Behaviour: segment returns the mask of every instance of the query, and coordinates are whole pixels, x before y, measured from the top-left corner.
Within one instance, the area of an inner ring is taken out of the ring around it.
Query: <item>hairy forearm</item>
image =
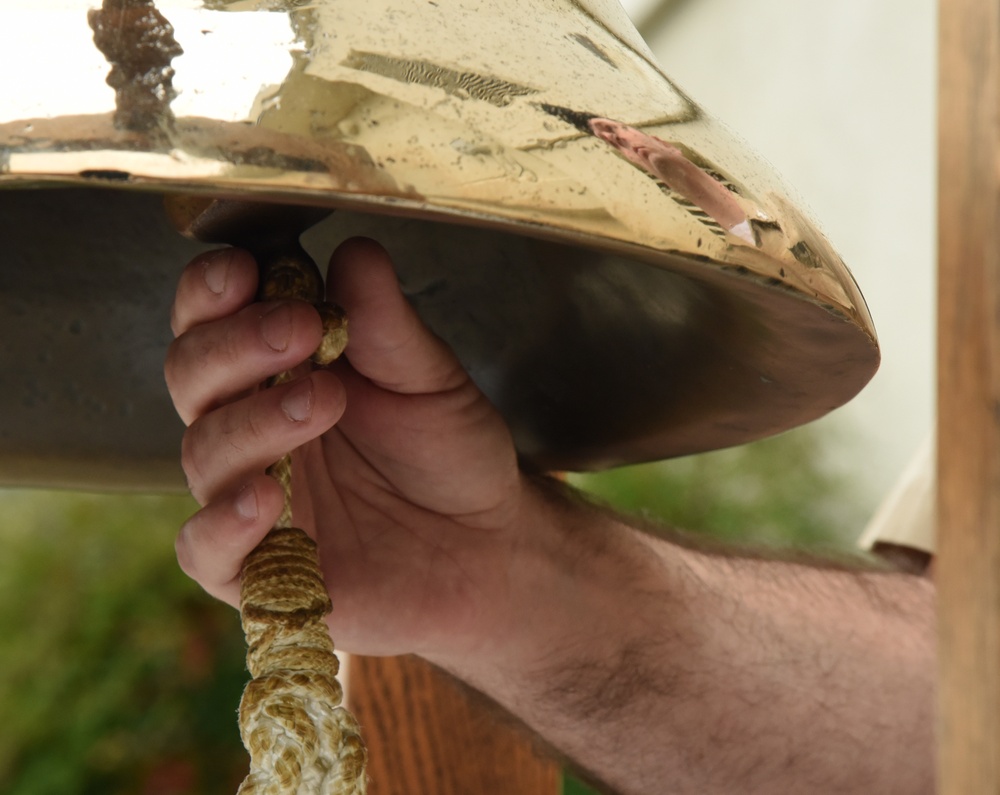
[[[933,594],[929,581],[904,575],[823,568],[791,562],[716,555],[651,536],[609,514],[548,493],[542,497],[530,520],[542,523],[531,536],[539,541],[512,566],[516,625],[486,654],[438,662],[503,705],[589,773],[620,793],[883,792],[919,792],[932,790]]]

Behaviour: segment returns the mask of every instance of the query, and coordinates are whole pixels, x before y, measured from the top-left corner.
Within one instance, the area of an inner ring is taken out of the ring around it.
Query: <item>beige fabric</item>
[[[877,543],[886,543],[918,549],[933,554],[935,549],[936,529],[935,525],[936,499],[935,446],[932,436],[926,440],[878,509],[859,540],[859,544],[862,548],[871,550]]]

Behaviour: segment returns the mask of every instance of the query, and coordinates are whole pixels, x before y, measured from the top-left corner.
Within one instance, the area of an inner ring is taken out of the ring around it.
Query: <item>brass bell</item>
[[[174,283],[185,262],[205,247],[179,236],[164,216],[163,194],[197,195],[332,209],[302,240],[320,261],[340,240],[360,233],[381,240],[395,258],[403,288],[428,324],[449,343],[510,424],[525,464],[543,469],[590,469],[741,444],[810,421],[851,399],[874,374],[879,358],[875,332],[858,287],[829,243],[791,202],[772,172],[669,80],[613,0],[310,0],[7,0],[0,20],[0,333],[5,341],[0,386],[0,483],[168,489],[182,484],[178,460],[180,428],[161,376]]]

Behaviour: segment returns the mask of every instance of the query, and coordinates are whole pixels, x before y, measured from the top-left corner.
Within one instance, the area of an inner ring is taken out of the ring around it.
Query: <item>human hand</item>
[[[292,448],[294,523],[315,538],[335,610],[329,620],[334,639],[347,650],[367,654],[433,653],[445,659],[480,649],[509,624],[510,558],[524,553],[526,483],[518,470],[511,436],[498,413],[473,384],[446,345],[423,325],[400,291],[387,252],[370,240],[356,239],[343,244],[331,258],[328,295],[347,310],[351,334],[345,357],[330,367],[304,374],[291,383],[258,392],[256,385],[275,373],[297,366],[313,352],[322,334],[318,314],[301,302],[255,303],[257,267],[248,253],[233,249],[201,255],[186,268],[179,283],[172,319],[176,339],[167,355],[166,379],[177,410],[188,427],[181,457],[191,491],[203,508],[184,525],[176,543],[180,566],[211,594],[235,606],[239,600],[239,571],[243,559],[269,530],[282,509],[281,489],[263,470]]]
[[[912,754],[932,743],[933,591],[924,579],[819,569],[795,563],[716,556],[645,534],[620,519],[571,499],[561,499],[520,474],[508,430],[444,344],[424,328],[401,294],[386,253],[370,240],[346,242],[332,257],[329,293],[347,309],[352,329],[345,360],[281,386],[257,392],[256,384],[307,359],[321,339],[316,310],[297,302],[255,304],[256,268],[248,254],[235,250],[198,257],[181,277],[172,321],[177,335],[166,364],[168,387],[187,427],[182,458],[192,491],[204,507],[185,524],[176,543],[181,566],[211,593],[236,605],[240,564],[280,514],[283,495],[263,470],[293,447],[295,522],[316,539],[334,610],[328,621],[335,641],[347,651],[371,654],[418,653],[495,699],[567,756],[622,793],[659,792],[667,780],[677,792],[802,791],[822,780],[840,791],[882,791],[902,781],[909,793],[932,787],[933,769]],[[896,716],[889,748],[857,740],[885,727],[885,715]],[[767,705],[767,709],[733,710],[733,705]]]

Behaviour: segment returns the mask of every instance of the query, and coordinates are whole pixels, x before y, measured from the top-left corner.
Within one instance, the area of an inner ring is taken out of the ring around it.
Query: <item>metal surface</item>
[[[0,327],[5,342],[0,427],[0,481],[159,487],[180,483],[177,465],[180,425],[169,406],[160,375],[173,282],[197,247],[168,230],[157,193],[176,192],[325,206],[335,211],[305,237],[307,248],[322,262],[336,242],[357,233],[380,239],[395,257],[404,288],[429,324],[448,341],[510,422],[525,461],[539,467],[592,468],[742,443],[814,419],[853,397],[879,363],[874,331],[859,290],[830,245],[795,208],[770,170],[666,79],[616,3],[599,0],[365,1],[153,0],[8,0],[0,12]]]

